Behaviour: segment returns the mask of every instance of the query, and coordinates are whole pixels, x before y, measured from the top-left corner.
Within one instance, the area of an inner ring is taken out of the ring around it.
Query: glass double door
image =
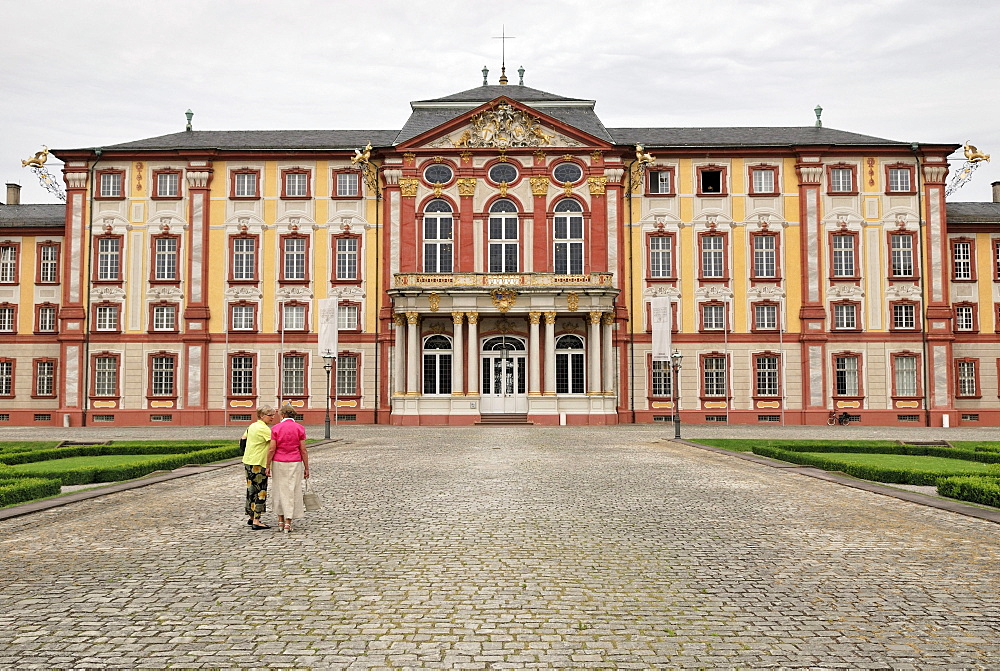
[[[481,355],[482,376],[481,381],[481,413],[486,414],[526,414],[528,409],[526,389],[527,377],[527,359],[523,340],[507,336],[501,336],[488,339],[483,344]]]

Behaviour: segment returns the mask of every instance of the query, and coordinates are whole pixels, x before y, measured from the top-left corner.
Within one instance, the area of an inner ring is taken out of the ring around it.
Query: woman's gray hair
[[[291,405],[287,403],[281,407],[280,412],[283,417],[289,418],[293,418],[297,416],[297,412],[295,408]]]
[[[266,415],[273,415],[275,412],[275,408],[269,405],[261,405],[256,411],[258,419],[262,419]]]

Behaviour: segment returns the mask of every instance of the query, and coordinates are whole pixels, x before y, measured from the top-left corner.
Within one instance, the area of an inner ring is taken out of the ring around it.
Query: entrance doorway
[[[527,373],[527,362],[524,339],[508,336],[500,336],[487,339],[483,343],[481,355],[482,377],[481,413],[486,414],[526,414],[528,409],[526,389]]]

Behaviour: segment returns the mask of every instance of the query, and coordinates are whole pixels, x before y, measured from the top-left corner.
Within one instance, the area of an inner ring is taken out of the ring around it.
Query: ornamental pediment
[[[495,104],[471,116],[465,125],[449,129],[447,133],[439,136],[424,145],[433,148],[493,148],[500,149],[534,147],[572,147],[583,146],[583,143],[557,130],[550,124],[544,123],[539,117],[504,100],[500,100]]]

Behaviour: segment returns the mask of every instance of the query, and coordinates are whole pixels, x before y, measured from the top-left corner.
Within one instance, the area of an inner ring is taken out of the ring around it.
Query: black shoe
[[[264,524],[252,524],[251,527],[252,530],[256,530],[267,529],[272,528],[268,525]]]

